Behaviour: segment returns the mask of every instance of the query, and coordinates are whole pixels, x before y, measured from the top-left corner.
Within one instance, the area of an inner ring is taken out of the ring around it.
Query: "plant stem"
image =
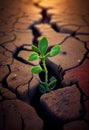
[[[45,61],[45,59],[42,60],[42,61],[44,69],[45,75],[45,81],[47,84],[48,80],[48,73]]]

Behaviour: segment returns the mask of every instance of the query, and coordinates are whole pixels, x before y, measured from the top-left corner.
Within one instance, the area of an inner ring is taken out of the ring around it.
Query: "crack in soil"
[[[70,35],[64,38],[64,39],[60,44],[60,45],[64,43],[69,37],[73,37],[78,40],[82,42],[84,44],[86,51],[86,52],[83,57],[81,61],[81,63],[80,61],[78,65],[77,63],[77,65],[66,70],[64,71],[70,70],[77,67],[81,65],[85,59],[87,55],[89,50],[88,49],[86,46],[86,43],[75,36],[80,35],[89,35],[89,33],[77,32],[80,28],[80,26],[76,25],[74,25],[78,27],[75,31],[67,29],[68,28],[64,28],[62,29],[63,26],[58,26],[57,23],[51,23],[50,20],[51,22],[51,17],[52,15],[47,12],[50,8],[51,10],[51,7],[47,8],[45,8],[39,5],[39,1],[38,3],[34,3],[34,4],[36,7],[41,9],[41,11],[42,19],[40,20],[37,21],[39,22],[34,22],[32,25],[31,24],[29,29],[32,29],[33,35],[34,37],[32,43],[37,46],[38,42],[38,38],[42,35],[39,30],[34,26],[37,24],[46,23],[50,25],[54,30],[55,31],[59,33],[65,33],[70,34]],[[51,45],[48,50],[52,47]]]
[[[0,45],[4,45],[5,44],[10,43],[16,40],[16,36],[17,35],[13,34],[14,37],[10,40],[0,43]]]
[[[80,63],[76,66],[68,69],[64,72],[60,66],[58,66],[59,70],[59,73],[58,71],[56,75],[57,77],[62,70],[62,72],[61,76],[58,77],[61,78],[61,82],[59,83],[61,83],[63,79],[63,74],[64,76],[65,72],[71,69],[73,69],[81,65],[85,59],[86,58],[89,58],[89,57],[87,57],[87,55],[89,51],[89,49],[87,47],[87,43],[82,41],[78,38],[75,36],[80,35],[89,35],[89,33],[77,32],[79,30],[80,26],[78,26],[77,30],[73,31],[74,30],[70,30],[66,28],[64,28],[62,29],[63,26],[58,26],[57,23],[51,23],[51,18],[53,14],[48,14],[48,10],[52,8],[51,7],[47,8],[40,6],[39,3],[34,3],[34,4],[36,7],[41,9],[40,15],[41,13],[42,18],[36,21],[31,25],[30,26],[28,29],[31,29],[34,37],[32,43],[37,46],[38,42],[38,38],[43,35],[41,33],[35,26],[35,25],[43,23],[46,23],[50,25],[52,29],[55,29],[53,30],[59,33],[64,33],[71,34],[63,40],[60,44],[60,45],[64,43],[64,41],[66,41],[69,37],[73,37],[78,40],[82,42],[83,43],[86,50],[86,53]],[[35,66],[35,64],[29,62],[21,57],[18,56],[20,52],[24,50],[29,51],[33,51],[30,49],[25,48],[25,46],[30,46],[33,44],[23,44],[23,45],[16,47],[16,48],[13,53],[13,58],[25,64],[32,65],[30,66]],[[83,114],[85,114],[84,102],[87,100],[89,100],[89,98],[81,89],[78,83],[72,82],[71,82],[68,84],[64,86],[70,86],[74,84],[76,84],[76,85],[78,88],[81,94],[81,102],[83,109]],[[8,88],[9,90],[8,85],[6,80],[7,78],[11,73],[11,70],[10,65],[7,65],[9,71],[1,82],[2,82],[3,86]],[[4,44],[15,41],[16,37],[14,34],[14,38],[12,40],[1,43],[2,48],[3,48],[7,51],[8,51],[12,53],[12,51],[11,51],[4,46]],[[30,83],[33,78],[33,75],[32,77],[28,82],[28,97],[29,95],[30,97],[29,92]],[[24,121],[22,117],[21,116],[22,124],[22,130],[24,130]],[[19,18],[19,16],[13,24],[14,27],[17,22],[18,22]],[[86,23],[88,25],[87,21],[85,20],[85,16],[82,16],[82,18]],[[36,109],[40,108],[35,107],[35,108],[38,112],[38,115],[40,115],[39,112],[40,111]],[[47,130],[48,129],[46,125],[48,124],[45,124],[45,130]],[[86,100],[83,100],[84,95],[86,98]],[[52,128],[52,126],[51,129],[54,130],[55,128],[56,127]],[[56,130],[59,129],[57,126]],[[23,14],[21,17],[22,17],[25,15]],[[52,46],[49,47],[49,48],[50,49]],[[35,106],[37,105],[39,104],[35,104]],[[60,129],[62,130],[62,126]],[[17,89],[19,87],[18,85]],[[0,95],[2,96],[1,93]],[[51,127],[51,123],[50,125]],[[34,107],[34,104],[33,105]]]
[[[5,88],[6,88],[12,92],[12,93],[17,94],[13,91],[11,91],[13,90],[8,87],[7,79],[8,77],[11,73],[11,67],[10,66],[13,62],[13,60],[11,64],[7,64],[7,65],[9,71],[6,75],[2,80],[1,82],[4,87]],[[6,99],[5,97],[4,99]]]
[[[19,56],[18,56],[20,52],[24,50],[31,51],[33,50],[28,50],[25,48],[23,47],[26,46],[31,46],[31,44],[23,44],[23,45],[16,47],[16,48],[13,53],[13,58],[25,64],[32,65],[30,66],[35,66],[35,64],[34,64],[30,62],[29,62],[23,58]]]

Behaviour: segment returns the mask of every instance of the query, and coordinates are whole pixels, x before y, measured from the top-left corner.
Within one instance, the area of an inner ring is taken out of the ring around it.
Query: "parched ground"
[[[77,129],[82,130],[89,130],[89,0],[81,1],[83,0],[20,0],[0,0],[0,130],[43,130],[43,129],[47,130],[53,122],[57,121],[56,125],[54,124],[53,130],[57,126],[56,130],[62,129],[65,130],[73,130]],[[37,85],[39,84],[38,77],[32,75],[30,71],[31,66],[40,63],[37,60],[35,63],[27,61],[27,57],[31,52],[31,44],[37,45],[38,41],[41,36],[47,36],[49,43],[49,48],[57,44],[61,46],[61,50],[60,54],[53,58],[49,58],[50,62],[55,63],[54,72],[57,67],[61,66],[65,74],[63,75],[62,79],[61,84],[63,88],[56,90],[41,97],[40,102],[43,112],[49,119],[51,123],[48,127],[45,124],[44,118],[38,115],[34,107],[31,105],[32,101],[36,94],[37,90]],[[46,114],[49,112],[51,114]],[[51,115],[53,119],[51,120]],[[62,122],[60,125],[60,120]]]

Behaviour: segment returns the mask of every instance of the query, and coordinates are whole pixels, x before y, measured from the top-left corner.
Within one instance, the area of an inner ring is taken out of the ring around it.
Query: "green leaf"
[[[48,80],[51,81],[56,80],[57,82],[57,79],[53,76]]]
[[[48,86],[50,90],[54,89],[56,85],[56,81],[51,81]]]
[[[32,45],[32,50],[38,53],[39,53],[39,50],[36,46]]]
[[[50,55],[49,51],[47,54],[46,52],[45,58],[49,57]]]
[[[35,52],[33,52],[28,58],[29,61],[31,61],[39,59],[39,55]]]
[[[52,76],[49,81],[51,82],[48,84],[49,89],[51,90],[55,88],[57,80],[54,76]]]
[[[35,66],[31,68],[31,72],[35,74],[39,74],[42,70],[43,69],[39,66]]]
[[[38,46],[39,49],[41,54],[44,55],[46,52],[48,48],[48,41],[46,37],[44,37],[39,41]]]
[[[39,90],[42,94],[46,93],[46,88],[41,84],[40,83],[38,87],[39,89]]]
[[[50,56],[52,57],[58,54],[59,54],[60,50],[60,46],[59,45],[55,45],[54,48],[53,46],[50,52]]]

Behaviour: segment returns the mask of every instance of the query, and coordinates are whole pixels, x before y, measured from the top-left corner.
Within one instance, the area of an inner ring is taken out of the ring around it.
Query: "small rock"
[[[38,116],[35,110],[29,105],[28,105],[21,101],[17,99],[15,100],[7,100],[0,102],[0,130],[23,130],[21,129],[28,130],[43,130],[43,122]]]
[[[48,119],[50,116],[51,121],[52,119],[54,123],[54,119],[57,119],[58,122],[63,121],[65,122],[68,121],[72,120],[77,119],[81,116],[82,107],[80,101],[80,97],[81,95],[79,91],[75,85],[74,85],[70,87],[67,87],[55,90],[56,91],[52,91],[49,93],[47,93],[41,96],[40,103],[41,106],[43,111],[47,117]]]

